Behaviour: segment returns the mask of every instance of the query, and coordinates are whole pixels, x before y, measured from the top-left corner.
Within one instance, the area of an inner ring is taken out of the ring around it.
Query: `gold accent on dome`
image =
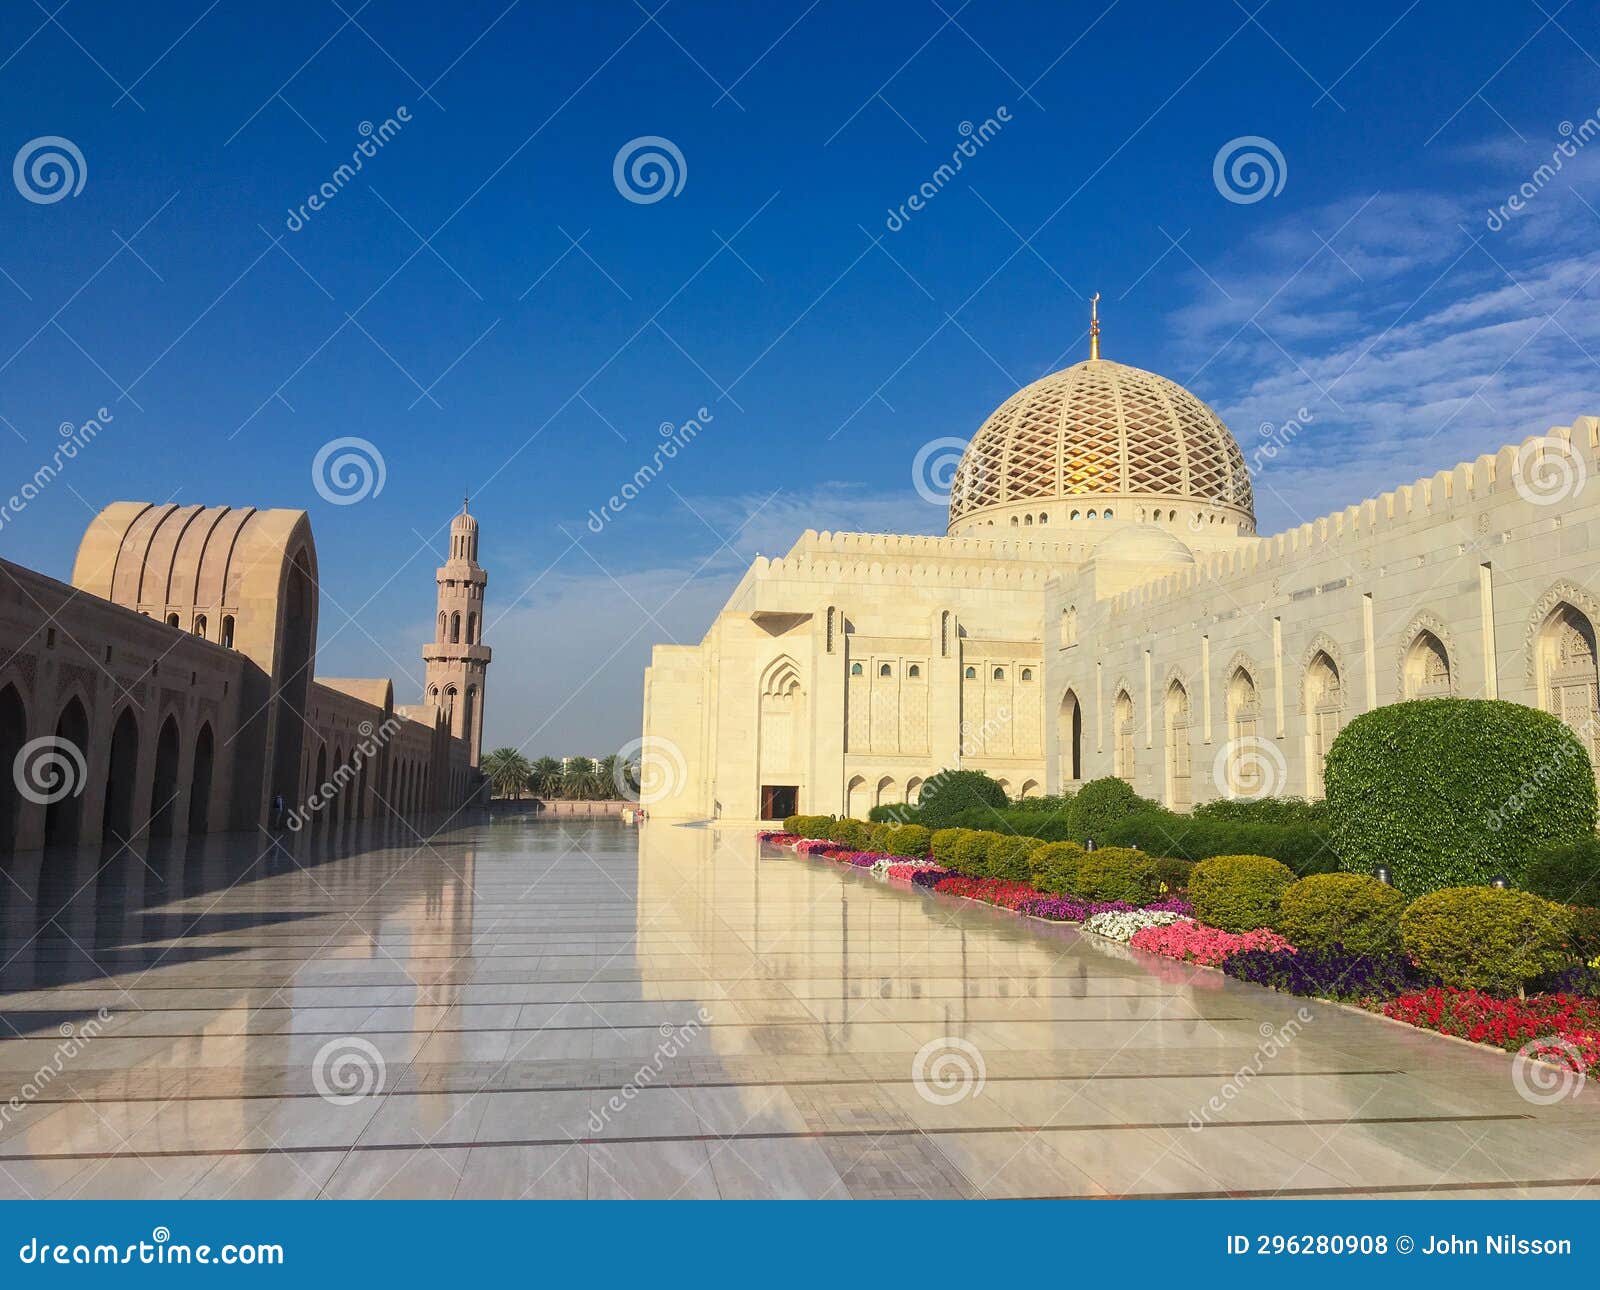
[[[1100,345],[1099,341],[1100,329],[1097,312],[1097,305],[1101,294],[1097,291],[1091,296],[1090,361],[1097,361],[1100,357]]]

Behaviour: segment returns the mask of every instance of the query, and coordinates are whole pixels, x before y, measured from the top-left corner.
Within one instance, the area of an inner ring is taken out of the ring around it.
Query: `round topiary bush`
[[[1003,809],[1009,804],[1004,789],[984,772],[973,770],[943,770],[928,778],[919,795],[917,815],[919,823],[936,830],[954,824],[962,813],[973,808]]]
[[[1029,856],[1038,845],[1038,840],[1030,837],[1015,835],[1002,835],[991,841],[988,852],[988,877],[1024,882],[1030,881],[1032,875],[1029,865]]]
[[[1296,880],[1293,872],[1280,862],[1265,856],[1235,855],[1214,857],[1198,862],[1190,873],[1189,894],[1198,921],[1236,934],[1275,925],[1282,893]]]
[[[861,850],[867,847],[870,837],[869,826],[863,822],[847,818],[830,821],[825,834],[828,840],[838,845],[855,850]]]
[[[1337,873],[1309,876],[1292,884],[1283,892],[1275,928],[1299,949],[1324,949],[1339,945],[1352,953],[1370,955],[1394,953],[1401,948],[1400,919],[1409,901],[1401,892],[1363,874]]]
[[[1072,842],[1058,842],[1036,847],[1029,856],[1032,884],[1041,891],[1064,896],[1074,890],[1078,866],[1088,854],[1082,847]]]
[[[1119,901],[1140,905],[1155,899],[1160,893],[1161,882],[1158,875],[1156,858],[1132,848],[1101,847],[1093,852],[1086,852],[1077,865],[1072,892],[1089,901]]]
[[[1446,985],[1506,992],[1514,991],[1535,977],[1558,970],[1572,962],[1573,914],[1568,908],[1528,892],[1480,887],[1448,887],[1422,896],[1412,903],[1400,920],[1404,948],[1423,970],[1437,974]]]
[[[1091,839],[1103,841],[1108,828],[1136,812],[1154,809],[1155,804],[1139,796],[1125,780],[1117,777],[1105,777],[1087,782],[1072,800],[1068,808],[1069,832],[1074,840],[1081,842]]]
[[[926,858],[930,852],[931,834],[927,828],[920,825],[909,824],[894,827],[891,831],[887,849],[889,853],[898,856],[917,859]]]
[[[1570,904],[1592,905],[1600,901],[1600,840],[1590,838],[1574,844],[1548,847],[1534,853],[1527,862],[1521,884],[1528,890],[1548,899]]]
[[[1326,757],[1325,782],[1332,844],[1346,870],[1368,874],[1379,864],[1388,866],[1396,886],[1413,896],[1450,886],[1480,884],[1501,873],[1520,883],[1528,855],[1550,844],[1579,842],[1595,836],[1596,790],[1590,758],[1576,736],[1553,715],[1507,701],[1436,699],[1410,701],[1376,709],[1353,720],[1338,736]]]
[[[930,838],[929,853],[935,863],[947,868],[953,867],[956,846],[968,831],[958,828],[935,829]]]
[[[966,830],[956,843],[952,852],[951,866],[956,872],[973,877],[989,877],[989,850],[995,840],[1005,836],[982,831]]]

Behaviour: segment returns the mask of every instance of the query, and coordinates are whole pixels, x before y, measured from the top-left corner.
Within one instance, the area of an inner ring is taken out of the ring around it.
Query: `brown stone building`
[[[451,562],[439,573],[440,623],[463,597],[450,582],[471,581],[469,641],[449,646],[446,625],[426,652],[444,647],[470,689],[470,706],[455,712],[433,701],[397,708],[390,680],[316,678],[315,661],[319,604],[317,555],[308,517],[303,511],[118,502],[94,517],[80,545],[69,585],[0,559],[0,851],[119,842],[271,826],[281,797],[281,824],[292,830],[452,811],[480,793],[477,763],[487,650],[480,641],[485,575],[476,563],[477,523],[464,512],[452,528]]]

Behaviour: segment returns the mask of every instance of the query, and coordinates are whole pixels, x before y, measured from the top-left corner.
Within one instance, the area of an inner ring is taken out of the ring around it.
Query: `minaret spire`
[[[1100,329],[1097,311],[1097,305],[1100,298],[1100,294],[1097,290],[1091,298],[1090,354],[1090,360],[1094,361],[1100,358],[1100,350],[1099,339]]]

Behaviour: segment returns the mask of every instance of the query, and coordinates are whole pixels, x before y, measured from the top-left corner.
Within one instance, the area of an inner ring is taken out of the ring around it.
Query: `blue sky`
[[[1551,0],[1482,4],[1090,3],[596,3],[174,0],[158,4],[0,0],[0,153],[49,135],[70,140],[85,161],[82,191],[47,203],[0,191],[0,443],[17,484],[50,456],[61,424],[112,411],[106,433],[0,533],[0,554],[64,579],[91,512],[122,497],[307,508],[315,526],[324,585],[320,671],[395,676],[400,695],[415,695],[445,528],[469,490],[491,576],[489,740],[543,753],[610,751],[638,733],[641,674],[653,641],[696,641],[753,553],[781,553],[803,527],[942,532],[944,516],[912,489],[911,462],[929,439],[967,435],[1017,386],[1084,356],[1088,295],[1101,291],[1105,354],[1189,384],[1224,416],[1243,445],[1306,408],[1309,424],[1256,482],[1261,531],[1271,532],[1594,411],[1600,349],[1600,137],[1536,180],[1535,171],[1600,112],[1600,12]],[[329,504],[312,484],[318,449],[343,435],[370,439],[384,459],[383,491],[350,505]],[[618,150],[644,135],[668,139],[683,157],[682,190],[653,202],[628,201],[613,180]],[[1226,200],[1212,174],[1220,148],[1245,135],[1268,139],[1283,159],[1281,189],[1250,202]],[[712,417],[689,449],[598,535],[586,523],[676,425],[704,408]],[[889,220],[968,136],[991,119],[998,127],[920,212]],[[386,119],[397,127],[320,211],[289,218]],[[1525,182],[1535,190],[1519,213],[1490,219]]]

